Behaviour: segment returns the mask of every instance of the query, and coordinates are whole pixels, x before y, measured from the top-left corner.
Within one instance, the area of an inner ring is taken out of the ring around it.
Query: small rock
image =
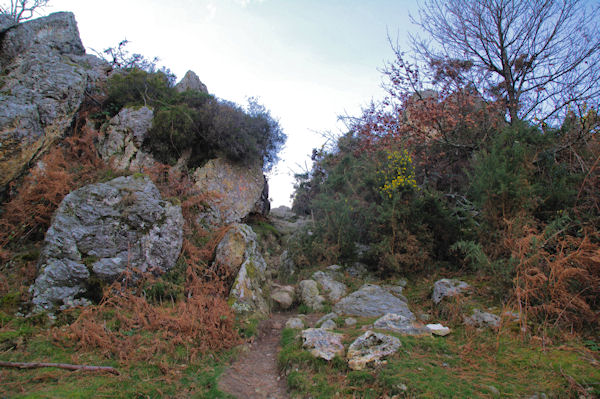
[[[357,324],[357,320],[353,318],[346,318],[345,321],[345,325],[349,327]]]
[[[343,356],[344,354],[344,347],[342,343],[343,335],[341,334],[335,333],[322,329],[310,328],[302,331],[302,337],[304,341],[303,346],[304,348],[308,349],[313,356],[318,358],[322,358],[329,361],[333,359],[336,355]]]
[[[327,330],[332,330],[336,328],[337,326],[337,325],[334,320],[328,319],[330,320],[327,320],[321,324],[320,328]]]
[[[478,309],[474,309],[473,314],[469,317],[465,317],[464,320],[465,324],[477,327],[481,327],[498,328],[501,322],[500,317],[490,313],[484,312]]]
[[[374,322],[373,328],[382,329],[391,331],[406,335],[425,336],[430,336],[431,334],[430,330],[423,326],[416,323],[411,319],[402,315],[392,313],[388,313]]]
[[[300,329],[304,328],[304,322],[299,318],[295,317],[287,320],[286,324],[286,328],[296,329]]]
[[[318,327],[320,324],[326,322],[324,321],[335,319],[339,317],[338,313],[332,312],[325,315],[318,320],[315,325]]]
[[[446,327],[441,324],[427,324],[426,327],[430,330],[432,334],[440,336],[445,336],[449,334],[451,330],[449,329],[451,328]]]
[[[470,286],[466,283],[462,281],[454,279],[441,279],[434,283],[434,287],[432,297],[434,303],[436,304],[440,303],[442,299],[446,297],[458,295],[468,289]]]
[[[348,349],[348,364],[351,369],[356,370],[361,370],[371,364],[376,365],[380,363],[383,357],[393,354],[400,348],[401,344],[400,340],[395,337],[371,331],[367,331],[353,342]]]
[[[338,273],[342,272],[342,266],[333,264],[327,267],[326,270],[327,270],[334,273]]]
[[[496,396],[501,394],[500,393],[500,392],[495,386],[489,385],[487,387],[492,394]]]
[[[302,302],[303,303],[314,310],[318,311],[323,308],[323,302],[326,300],[319,293],[317,282],[313,280],[304,280],[299,283],[300,294]]]

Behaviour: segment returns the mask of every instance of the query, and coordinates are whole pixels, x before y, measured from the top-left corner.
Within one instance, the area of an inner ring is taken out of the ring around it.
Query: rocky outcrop
[[[402,300],[383,288],[379,286],[371,284],[366,284],[358,290],[340,300],[333,308],[336,313],[349,315],[371,317],[382,316],[388,313],[394,313],[405,317],[411,320],[415,320],[415,317],[408,307],[407,303]]]
[[[362,370],[370,365],[376,365],[380,363],[381,359],[398,351],[401,345],[400,340],[395,337],[371,331],[367,331],[353,342],[349,347],[347,355],[349,367],[354,370]]]
[[[265,182],[260,164],[253,167],[234,164],[222,158],[209,160],[203,167],[197,169],[194,173],[195,184],[199,191],[207,195],[207,209],[201,219],[207,226],[224,225],[239,222],[250,214],[261,197]]]
[[[309,350],[310,353],[315,357],[324,359],[328,361],[332,360],[336,355],[340,356],[344,356],[344,347],[342,342],[343,336],[342,334],[335,333],[319,328],[310,328],[302,331],[303,347]]]
[[[80,39],[76,22],[72,13],[61,12],[10,27],[1,35],[0,50],[0,195],[4,192],[8,183],[18,177],[43,153],[60,139],[64,137],[84,99],[86,92],[94,92],[97,85],[107,78],[111,66],[96,57],[86,54]]]
[[[302,280],[299,284],[299,291],[301,300],[303,304],[314,310],[318,311],[322,310],[325,298],[319,294],[318,284],[313,280]]]
[[[265,217],[270,213],[269,187],[267,178],[263,174],[264,183],[263,190],[259,198],[251,211],[252,214],[260,215]]]
[[[134,108],[126,107],[110,120],[108,124],[100,133],[98,139],[97,148],[101,158],[109,164],[112,168],[120,170],[131,170],[142,171],[144,167],[151,167],[156,163],[151,155],[141,150],[142,145],[148,133],[152,126],[153,115],[153,110],[147,107]]]
[[[467,290],[470,286],[466,283],[462,281],[454,279],[442,279],[435,282],[434,285],[432,297],[433,302],[436,304],[440,303],[444,298],[449,297],[456,296]]]
[[[215,261],[215,267],[231,275],[236,275],[233,285],[230,292],[228,302],[236,313],[245,315],[254,314],[263,316],[269,314],[269,306],[267,298],[269,297],[269,282],[266,274],[267,266],[257,246],[257,236],[249,226],[242,224],[233,224],[217,247]]]
[[[175,87],[175,88],[179,93],[187,91],[195,91],[204,93],[208,94],[208,91],[206,85],[202,83],[198,76],[193,71],[189,70],[182,79]]]
[[[39,262],[39,274],[32,288],[33,302],[38,308],[49,309],[69,303],[78,298],[87,296],[94,283],[114,281],[126,270],[145,272],[150,271],[161,273],[173,267],[181,250],[183,235],[183,220],[181,207],[162,200],[159,191],[147,177],[140,175],[116,178],[106,183],[99,183],[86,186],[72,192],[62,201],[46,234],[44,245]]]

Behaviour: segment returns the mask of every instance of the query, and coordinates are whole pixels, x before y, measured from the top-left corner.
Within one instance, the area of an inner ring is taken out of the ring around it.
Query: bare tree
[[[470,66],[468,74],[479,83],[488,94],[505,102],[507,113],[511,122],[520,119],[550,121],[564,115],[569,106],[585,102],[597,104],[600,94],[600,9],[597,2],[585,0],[425,0],[417,17],[412,20],[429,35],[430,39],[426,41],[418,36],[412,36],[413,49],[431,65],[441,65],[457,61],[468,62]]]
[[[40,10],[48,4],[50,0],[11,0],[9,5],[0,5],[0,14],[8,15],[16,23],[26,20],[31,19],[36,11]]]

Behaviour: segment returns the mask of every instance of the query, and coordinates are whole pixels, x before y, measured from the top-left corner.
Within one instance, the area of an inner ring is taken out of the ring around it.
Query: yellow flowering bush
[[[416,189],[417,187],[416,178],[412,158],[406,149],[389,152],[387,155],[384,166],[380,172],[380,177],[383,182],[379,189],[380,192],[391,199],[396,191],[402,191],[406,189]]]

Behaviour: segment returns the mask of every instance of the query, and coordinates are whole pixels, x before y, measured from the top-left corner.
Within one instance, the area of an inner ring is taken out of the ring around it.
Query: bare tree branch
[[[518,119],[534,119],[543,122],[564,117],[568,104],[588,102],[597,103],[600,97],[600,70],[597,66],[600,62],[600,5],[584,0],[476,0],[465,2],[461,0],[425,0],[417,18],[412,18],[430,37],[431,43],[416,36],[411,37],[414,49],[420,57],[429,63],[447,60],[468,60],[473,62],[474,67],[469,73],[485,76],[485,90],[490,95],[505,102],[508,116],[511,122]]]
[[[12,19],[17,23],[33,18],[36,12],[44,8],[48,4],[50,0],[11,0],[9,5],[0,5],[0,14],[8,15]]]
[[[78,365],[73,364],[51,363],[46,363],[36,362],[32,363],[18,362],[12,362],[0,361],[0,367],[8,367],[25,369],[53,367],[70,370],[97,371],[102,371],[112,373],[110,374],[120,375],[119,371],[112,367],[104,366]]]

